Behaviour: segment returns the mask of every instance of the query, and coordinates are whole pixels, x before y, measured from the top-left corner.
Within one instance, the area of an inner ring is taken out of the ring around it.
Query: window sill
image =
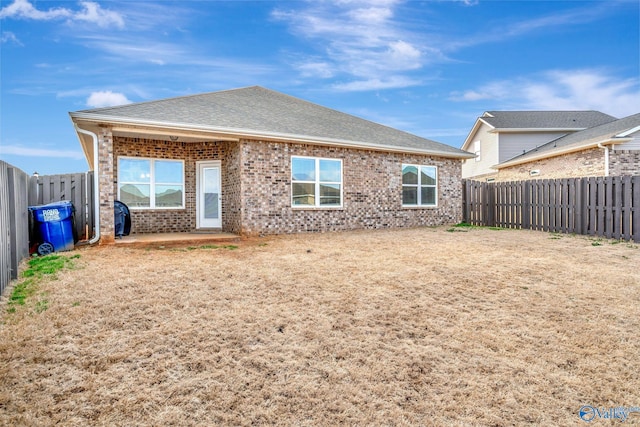
[[[182,211],[186,209],[185,207],[158,207],[154,208],[146,207],[129,207],[129,210],[134,211],[168,211],[174,210],[175,211]]]
[[[402,209],[435,209],[439,207],[436,205],[402,205]]]
[[[336,210],[343,210],[344,208],[345,207],[341,206],[319,207],[315,206],[291,206],[291,209],[296,210],[310,210],[317,211]]]

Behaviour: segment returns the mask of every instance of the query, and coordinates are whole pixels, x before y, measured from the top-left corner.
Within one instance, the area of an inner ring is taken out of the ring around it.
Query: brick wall
[[[110,128],[102,127],[99,132],[98,136],[99,176],[94,179],[99,179],[99,187],[100,191],[99,198],[100,211],[99,215],[100,227],[100,244],[106,244],[113,243],[115,238],[114,223],[114,203],[117,194],[114,190],[114,172],[115,164],[113,153],[113,136]]]
[[[242,204],[241,167],[241,144],[235,143],[230,145],[225,160],[222,164],[222,191],[223,203],[222,208],[224,212],[223,217],[223,230],[230,232],[240,234],[242,221]]]
[[[461,221],[461,161],[428,156],[398,154],[294,144],[244,140],[239,143],[225,142],[190,143],[117,137],[113,142],[113,152],[109,187],[112,194],[111,205],[117,193],[117,160],[119,156],[185,160],[185,208],[162,210],[132,210],[132,233],[187,232],[196,230],[196,162],[203,160],[220,160],[222,164],[222,230],[243,234],[273,234],[303,232],[319,232],[371,228],[404,227],[455,223]],[[343,209],[319,209],[291,208],[290,165],[292,155],[338,158],[343,160]],[[438,207],[402,208],[401,167],[403,163],[438,166]],[[113,230],[113,210],[111,206],[109,213]]]
[[[577,177],[600,176],[604,176],[605,171],[604,150],[596,148],[576,152],[540,160],[521,165],[500,169],[498,175],[495,176],[496,182],[503,181],[513,181],[535,179],[548,179]],[[530,170],[539,170],[540,174],[536,176],[531,176]]]
[[[630,175],[635,176],[640,175],[640,150],[612,150],[610,153],[610,175],[615,176]]]
[[[233,151],[229,142],[208,142],[192,143],[117,137],[114,142],[114,177],[117,177],[117,158],[123,156],[162,159],[184,160],[185,186],[185,205],[184,209],[131,210],[132,234],[141,233],[186,232],[196,230],[196,162],[204,160],[222,160],[222,219],[223,225],[236,214],[228,212],[226,208],[233,206],[228,197],[233,197],[237,192],[232,191],[233,180],[226,179],[226,158],[229,151]],[[117,194],[117,178],[113,182],[113,192]]]
[[[427,226],[454,223],[461,221],[461,161],[428,156],[399,154],[295,144],[254,141],[243,141],[241,146],[242,154],[242,226],[242,234],[273,234],[303,232],[320,232],[372,228]],[[291,155],[343,159],[343,207],[326,209],[300,208],[291,208],[290,161]],[[438,207],[428,208],[402,208],[402,193],[401,167],[403,163],[438,166]]]

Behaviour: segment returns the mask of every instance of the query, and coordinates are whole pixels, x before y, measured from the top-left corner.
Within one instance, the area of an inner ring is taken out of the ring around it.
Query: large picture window
[[[402,165],[402,202],[403,206],[437,206],[437,168],[433,166],[407,165]]]
[[[151,208],[155,209],[170,208],[184,208],[184,162],[180,160],[173,160],[138,158],[120,157],[118,164],[118,199],[131,208]]]
[[[342,206],[342,160],[338,159],[331,159],[307,157],[298,157],[292,156],[291,161],[292,191],[292,206],[297,207],[338,207]]]

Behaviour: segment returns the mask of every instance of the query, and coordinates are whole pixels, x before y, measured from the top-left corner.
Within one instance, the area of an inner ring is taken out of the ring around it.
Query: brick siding
[[[99,201],[100,207],[99,219],[101,235],[100,238],[100,244],[106,244],[113,243],[115,238],[114,223],[114,203],[117,194],[114,190],[113,182],[115,181],[114,176],[114,171],[113,140],[112,133],[110,128],[102,127],[98,134],[99,175],[95,179],[99,180],[100,197]]]
[[[273,142],[242,141],[243,168],[242,172],[243,234],[273,234],[303,232],[320,232],[344,230],[438,225],[459,222],[461,218],[461,161],[420,155],[411,155]],[[343,208],[291,208],[290,156],[304,156],[343,159]],[[438,166],[438,207],[420,208],[402,208],[402,163]]]
[[[185,160],[185,208],[162,210],[132,210],[132,233],[187,232],[196,230],[196,162],[206,160],[220,160],[222,184],[222,230],[246,235],[336,231],[343,230],[441,225],[460,222],[462,217],[461,161],[430,156],[401,154],[276,142],[245,140],[238,142],[206,142],[192,143],[117,137],[112,139],[110,130],[106,129],[100,136],[101,224],[102,236],[113,242],[113,203],[117,194],[117,161],[120,156]],[[343,207],[326,209],[291,208],[291,155],[343,159]],[[402,208],[402,195],[401,167],[403,163],[438,166],[438,207]]]
[[[186,232],[196,230],[196,162],[206,160],[218,160],[222,162],[221,175],[225,176],[227,162],[225,161],[230,148],[230,142],[202,142],[198,143],[152,140],[137,138],[115,138],[114,147],[114,169],[113,192],[117,194],[118,157],[137,157],[159,159],[184,160],[185,188],[185,207],[180,209],[151,209],[139,210],[131,209],[132,234],[142,233]],[[232,197],[234,193],[229,185],[233,180],[222,178],[222,222],[226,223],[229,212],[224,208],[234,205],[227,200],[227,194]]]
[[[496,182],[513,181],[535,179],[547,179],[598,176],[604,176],[605,170],[604,150],[599,148],[595,148],[571,153],[531,162],[524,164],[500,169],[498,174],[494,176]],[[539,170],[541,174],[531,177],[530,170]]]
[[[640,175],[640,150],[612,150],[610,153],[610,176],[619,176],[628,175],[635,176]]]

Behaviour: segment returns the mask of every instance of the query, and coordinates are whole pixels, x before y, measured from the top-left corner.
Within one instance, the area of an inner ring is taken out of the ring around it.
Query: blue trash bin
[[[39,243],[37,251],[41,256],[56,251],[66,251],[74,249],[73,204],[69,201],[61,201],[44,205],[29,207],[33,217],[35,234],[33,241]]]

